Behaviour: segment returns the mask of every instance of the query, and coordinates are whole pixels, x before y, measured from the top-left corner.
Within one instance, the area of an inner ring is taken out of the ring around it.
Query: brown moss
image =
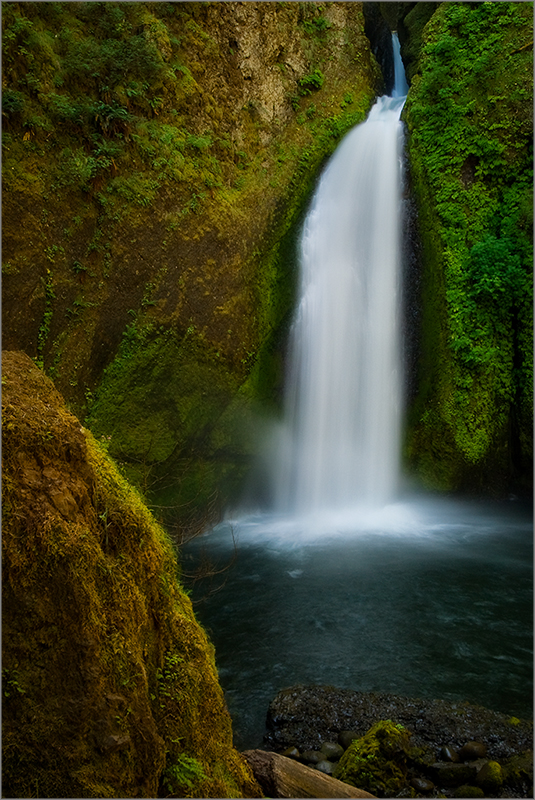
[[[23,353],[3,353],[3,665],[4,687],[3,734],[3,790],[12,797],[153,797],[169,792],[162,779],[172,780],[174,796],[217,797],[261,796],[245,762],[232,747],[231,723],[217,678],[213,649],[193,615],[190,601],[178,584],[176,562],[169,540],[93,438],[67,410],[53,385]]]

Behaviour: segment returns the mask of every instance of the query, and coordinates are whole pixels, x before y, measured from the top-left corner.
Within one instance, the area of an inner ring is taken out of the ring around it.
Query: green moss
[[[399,724],[395,724],[390,720],[378,722],[362,737],[353,741],[341,758],[334,772],[334,777],[380,797],[394,797],[407,785],[407,756],[409,749],[410,732]]]
[[[531,404],[532,348],[527,339],[532,313],[531,175],[531,116],[526,114],[526,101],[532,95],[531,56],[516,45],[531,27],[532,8],[506,2],[500,6],[443,4],[426,25],[418,75],[414,75],[405,111],[409,132],[409,150],[413,183],[418,202],[424,251],[422,349],[420,390],[409,424],[409,456],[427,483],[442,488],[474,488],[504,491],[514,481],[529,480],[527,465],[531,457]],[[492,96],[481,88],[492,84]]]
[[[491,760],[482,766],[477,776],[477,783],[487,792],[493,794],[497,794],[501,788],[503,783],[503,772],[500,763]]]
[[[485,797],[485,793],[483,791],[480,787],[464,784],[454,789],[453,796],[457,798],[481,798]]]
[[[503,763],[502,767],[504,782],[507,786],[520,787],[524,784],[531,787],[533,782],[533,750],[528,750],[518,755],[512,756]]]

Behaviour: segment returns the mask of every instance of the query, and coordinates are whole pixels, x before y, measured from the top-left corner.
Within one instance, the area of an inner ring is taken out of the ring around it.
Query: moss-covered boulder
[[[502,786],[504,778],[502,768],[499,762],[492,760],[482,766],[477,775],[477,784],[485,791],[491,794],[498,794]]]
[[[216,797],[262,796],[245,761],[232,747],[231,722],[218,681],[213,648],[194,617],[190,600],[179,585],[177,563],[170,543],[134,491],[119,474],[102,447],[66,408],[52,383],[24,353],[4,352],[2,362],[3,463],[2,550],[3,584],[3,682],[3,794],[12,797],[150,797],[165,796]]]
[[[407,759],[410,746],[410,732],[403,725],[394,723],[390,720],[376,722],[364,736],[353,741],[343,755],[334,771],[334,777],[380,797],[393,797],[407,785]]]

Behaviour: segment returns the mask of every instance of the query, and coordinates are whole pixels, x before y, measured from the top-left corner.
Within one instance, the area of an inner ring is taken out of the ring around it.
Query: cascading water
[[[392,97],[379,97],[366,121],[352,130],[336,151],[322,177],[304,225],[301,242],[300,298],[291,334],[290,370],[285,411],[276,461],[276,504],[278,511],[299,513],[342,508],[357,504],[377,506],[389,501],[395,492],[399,468],[401,373],[399,317],[399,251],[401,111],[407,90],[396,33],[393,38],[396,79]]]
[[[236,559],[216,594],[210,576],[193,587],[200,619],[211,632],[218,657],[218,671],[234,723],[235,744],[242,750],[261,746],[268,704],[277,691],[299,683],[476,703],[529,719],[532,706],[533,584],[532,565],[533,535],[531,507],[471,502],[405,491],[389,503],[397,483],[401,388],[398,307],[398,249],[400,197],[400,112],[407,89],[399,68],[392,98],[379,98],[367,122],[350,132],[332,159],[322,179],[305,224],[302,240],[301,298],[292,332],[292,366],[285,421],[276,462],[278,514],[258,511],[237,514],[182,548],[181,557],[190,568],[206,566],[205,546],[220,567]],[[399,49],[394,39],[394,57],[399,67]]]

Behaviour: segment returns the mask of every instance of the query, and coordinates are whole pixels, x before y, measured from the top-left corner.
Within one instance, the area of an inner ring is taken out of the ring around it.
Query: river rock
[[[482,766],[477,775],[476,784],[487,792],[494,794],[498,793],[503,783],[503,774],[501,766],[497,761],[489,761]]]
[[[279,752],[293,745],[300,750],[319,750],[324,741],[338,741],[346,749],[352,739],[363,736],[377,721],[390,719],[405,726],[412,732],[411,742],[414,747],[430,747],[437,755],[444,744],[456,749],[471,741],[484,742],[488,748],[488,757],[500,761],[533,748],[533,723],[531,719],[521,720],[519,724],[511,724],[510,716],[466,703],[411,698],[388,694],[341,689],[330,686],[311,686],[295,685],[279,692],[270,704],[267,716],[267,729],[264,740],[267,749]]]
[[[460,761],[459,753],[453,747],[449,746],[443,746],[440,751],[440,757],[442,761],[452,762],[456,763]]]
[[[484,758],[487,754],[487,748],[484,743],[476,741],[471,741],[464,745],[459,751],[459,756],[462,761],[474,761],[480,758]]]
[[[462,785],[456,788],[453,792],[453,797],[457,798],[461,798],[463,800],[467,800],[470,798],[482,798],[486,796],[483,791],[480,787],[471,785]]]
[[[335,761],[339,760],[343,753],[344,749],[341,745],[334,742],[326,742],[321,745],[320,751],[324,754],[325,758],[331,761]]]
[[[463,784],[469,783],[475,779],[477,775],[477,769],[473,766],[469,764],[438,762],[432,765],[431,770],[435,783],[440,786],[449,787],[459,786]]]
[[[325,759],[320,761],[316,765],[316,769],[321,772],[328,775],[332,775],[333,773],[334,767],[331,761]]]
[[[357,739],[362,735],[355,731],[344,730],[340,732],[338,736],[338,742],[344,750],[348,748],[353,740]]]
[[[280,754],[284,756],[291,758],[298,759],[300,758],[300,754],[298,749],[295,747],[290,747]]]
[[[307,750],[301,753],[300,760],[310,764],[316,764],[325,759],[324,753],[314,750]]]
[[[427,793],[432,792],[435,787],[434,783],[426,778],[420,777],[416,777],[411,780],[410,784],[417,792],[422,793]]]

